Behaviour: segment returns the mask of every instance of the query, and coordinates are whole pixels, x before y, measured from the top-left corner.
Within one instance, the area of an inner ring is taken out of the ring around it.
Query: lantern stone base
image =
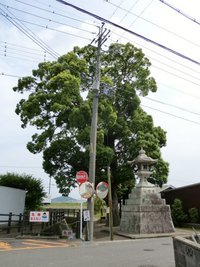
[[[120,225],[120,231],[131,234],[141,234],[162,233],[169,233],[174,232],[174,228],[170,212],[170,207],[165,204],[165,200],[161,199],[160,194],[156,192],[156,187],[150,184],[145,186],[139,187],[134,188],[131,194],[129,194],[129,199],[127,199],[125,204],[122,208],[122,213]]]

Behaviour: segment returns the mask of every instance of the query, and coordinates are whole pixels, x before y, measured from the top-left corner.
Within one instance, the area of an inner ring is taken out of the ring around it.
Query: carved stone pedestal
[[[171,219],[170,208],[169,206],[165,204],[165,200],[161,199],[160,195],[156,191],[156,187],[152,186],[146,187],[138,187],[134,188],[129,196],[129,200],[126,200],[126,204],[122,207],[122,213],[120,227],[120,231],[132,234],[140,234],[161,233],[169,233],[174,232],[174,227]]]

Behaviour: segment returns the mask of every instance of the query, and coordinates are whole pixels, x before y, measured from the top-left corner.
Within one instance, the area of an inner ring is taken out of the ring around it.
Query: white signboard
[[[29,221],[32,222],[49,222],[49,212],[43,211],[30,211]]]
[[[84,210],[83,213],[83,217],[84,221],[90,221],[90,211],[88,210]]]

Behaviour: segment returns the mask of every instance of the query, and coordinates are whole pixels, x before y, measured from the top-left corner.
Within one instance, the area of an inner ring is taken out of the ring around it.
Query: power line
[[[37,51],[44,52],[44,50],[41,50],[37,49],[24,46],[16,44],[11,43],[6,41],[0,41],[0,43],[4,43],[2,44],[7,45],[14,46],[26,49],[31,50]]]
[[[181,66],[198,74],[199,76],[200,72],[190,67],[185,65],[182,63],[177,62],[177,60],[175,60],[158,52],[153,50],[146,46],[141,44],[134,41],[134,45],[135,44],[143,48],[148,50],[149,51],[154,53],[155,54],[160,56]],[[122,37],[130,42],[132,42],[132,39],[129,38],[120,34],[119,34],[115,32],[111,32],[113,33],[121,38],[122,38]],[[147,56],[148,58],[152,58],[153,60],[158,61],[158,60],[154,58],[149,56],[148,54]],[[166,63],[161,63],[164,64]]]
[[[3,73],[5,72],[0,72],[0,75],[12,77],[17,78],[22,78],[20,76],[9,74]]]
[[[198,21],[198,20],[194,18],[189,15],[188,15],[179,9],[175,7],[163,0],[158,0],[169,7],[183,16],[195,23],[199,25],[200,25],[200,21]]]
[[[125,11],[137,17],[135,18],[138,19],[138,18],[154,26],[155,26],[160,29],[164,30],[164,31],[169,33],[181,39],[198,47],[200,47],[200,45],[191,41],[192,40],[187,39],[182,36],[167,29],[155,23],[140,16],[142,14],[138,15],[126,9],[121,7],[122,6],[119,6],[117,7],[124,11]],[[106,2],[114,6],[118,6],[117,5],[111,2],[112,1],[108,1]],[[129,28],[132,26],[130,25],[127,27]]]
[[[191,94],[180,89],[173,87],[172,87],[161,82],[158,82],[157,80],[157,84],[159,84],[167,88],[177,91],[181,93],[189,96],[197,99],[200,99],[200,97],[196,95]]]
[[[54,11],[50,11],[46,9],[33,5],[29,3],[24,2],[19,0],[14,0],[14,1],[21,3],[25,5],[30,6],[37,9],[50,13],[54,15],[56,15],[66,18],[79,22],[95,27],[98,27],[94,25],[94,24],[86,22],[82,20],[73,18],[62,14],[58,13],[53,10]]]
[[[195,64],[200,65],[200,62],[193,59],[185,55],[170,48],[157,42],[150,39],[142,35],[128,29],[113,22],[112,22],[109,20],[99,16],[84,9],[80,8],[79,7],[62,0],[55,0],[63,4],[71,7],[77,10],[95,18],[103,22],[107,23],[111,25],[127,32],[138,37],[163,49],[178,56]]]
[[[179,119],[184,120],[191,123],[195,124],[200,125],[200,123],[198,122],[187,119],[180,116],[175,115],[171,113],[162,111],[158,109],[154,108],[141,104],[141,106],[151,109],[155,111],[157,111],[164,114],[174,117]]]
[[[13,57],[9,55],[12,54],[16,54],[12,51],[17,51],[17,56],[18,55],[20,55],[24,57],[22,58],[26,57],[26,60],[29,60],[30,58],[30,54],[32,55],[39,56],[43,58],[43,61],[50,60],[51,60],[51,57],[49,57],[46,55],[46,51],[44,50],[35,49],[28,47],[15,44],[14,44],[7,42],[0,41],[0,48],[5,49],[0,51],[4,53],[4,56],[9,57]],[[41,62],[41,58],[32,57],[32,59],[34,59],[38,61],[40,60]],[[2,42],[5,45],[1,45]],[[30,61],[32,61],[31,59]]]
[[[50,30],[55,31],[60,33],[69,35],[83,39],[90,41],[92,40],[88,38],[83,36],[78,35],[71,33],[70,33],[56,29],[52,28],[47,25],[42,25],[24,20],[17,18],[13,18],[9,16],[12,19],[16,20],[32,25],[47,29],[48,30]]]
[[[126,18],[129,13],[131,13],[131,11],[135,6],[138,2],[138,0],[131,6],[132,7],[128,10],[127,10],[126,14],[120,19],[119,23],[120,23]],[[121,9],[121,3],[120,6],[116,7],[119,8]]]
[[[200,86],[200,83],[197,83],[190,80],[174,73],[166,70],[154,65],[150,66],[157,69],[158,69],[164,72],[176,77],[186,81],[193,84],[197,86]]]
[[[162,54],[147,47],[136,42],[133,42],[138,45],[144,48],[155,54],[167,59],[172,62],[177,64],[181,66],[198,74],[199,76],[199,71],[197,71],[194,69],[176,61],[166,56],[162,55]],[[199,84],[191,81],[191,80],[185,78],[181,76],[176,75],[176,74],[166,70],[159,68],[161,67],[156,66],[151,62],[153,64],[150,66],[158,69],[164,72],[179,78],[185,80],[198,86],[199,86]],[[122,37],[130,42],[132,42],[132,40],[130,38],[124,37],[123,36],[119,34],[114,32],[114,34],[119,36],[120,38]],[[173,66],[170,66],[165,63],[159,61],[162,64],[168,66],[173,69],[175,69]],[[157,61],[158,61],[158,60],[154,58],[147,55],[149,59],[150,58],[154,60]],[[176,69],[177,70],[182,72],[180,73],[184,73],[179,69]],[[186,73],[186,75],[190,75],[191,76],[190,74]]]
[[[5,45],[0,45],[0,48],[4,49],[4,52],[7,53],[11,50],[12,51],[12,50],[24,53],[29,55],[32,54],[30,55],[44,56],[38,53],[27,51],[16,48],[14,48],[7,46],[6,42]],[[14,53],[14,52],[10,52],[13,53]]]
[[[39,38],[29,29],[24,25],[21,22],[21,25],[17,22],[12,19],[1,7],[0,10],[0,14],[2,15],[15,26],[29,38],[38,45],[50,54],[55,58],[56,58],[60,55],[52,49],[47,45]],[[8,12],[12,14],[11,15],[15,17],[9,10]]]
[[[180,73],[190,77],[191,78],[195,79],[200,81],[200,78],[192,75],[186,72],[185,72],[182,70],[178,68],[176,68],[173,66],[167,65],[169,64],[164,63],[161,61],[157,59],[153,58],[149,56],[148,57],[149,59],[153,59],[154,61],[158,61],[157,62],[162,64],[166,66],[171,68],[172,69],[177,70],[175,71],[182,72]],[[180,65],[182,64],[176,63]],[[197,72],[198,74],[200,73],[198,72]]]
[[[178,109],[182,111],[183,111],[193,114],[200,116],[200,113],[194,112],[184,108],[180,107],[176,105],[171,104],[158,100],[153,99],[149,97],[144,97],[144,98],[157,103],[168,106]]]
[[[157,103],[168,106],[178,109],[182,111],[190,113],[196,115],[200,116],[200,113],[195,112],[188,109],[182,108],[184,107],[179,107],[179,106],[167,103],[166,102],[154,99],[151,98],[147,96],[143,97],[143,98]],[[130,97],[133,96],[134,96],[136,95],[131,92],[125,89],[126,90],[122,89],[119,89],[122,90],[124,91],[122,92],[128,93]],[[131,103],[132,101],[131,99],[127,99],[125,100]],[[121,96],[121,98],[125,99],[125,96]]]
[[[132,26],[139,18],[142,19],[143,19],[141,16],[150,5],[152,4],[153,0],[151,0],[147,5],[140,13],[138,16],[137,14],[137,16],[134,20],[128,27],[128,28],[132,27]]]
[[[29,12],[28,12],[24,10],[19,9],[6,5],[0,3],[0,5],[5,6],[8,10],[8,8],[11,9],[27,14],[31,16],[32,16],[45,20],[49,22],[51,22],[61,25],[70,27],[76,29],[80,30],[84,32],[95,34],[95,33],[88,30],[79,28],[65,23],[58,21],[46,18],[47,17],[43,17],[39,15]],[[25,22],[29,23],[26,21],[25,21]],[[19,18],[18,20],[20,20]]]
[[[35,59],[31,59],[27,56],[28,57],[19,57],[7,55],[3,54],[5,55],[2,55],[0,54],[1,57],[8,58],[13,58],[23,60],[34,62],[35,62],[39,63],[37,62],[42,60],[37,59],[33,60]]]

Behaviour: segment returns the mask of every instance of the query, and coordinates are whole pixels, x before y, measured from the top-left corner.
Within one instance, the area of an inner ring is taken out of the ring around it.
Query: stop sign
[[[83,171],[80,171],[76,173],[76,181],[81,184],[87,181],[88,180],[88,176],[87,172]]]

